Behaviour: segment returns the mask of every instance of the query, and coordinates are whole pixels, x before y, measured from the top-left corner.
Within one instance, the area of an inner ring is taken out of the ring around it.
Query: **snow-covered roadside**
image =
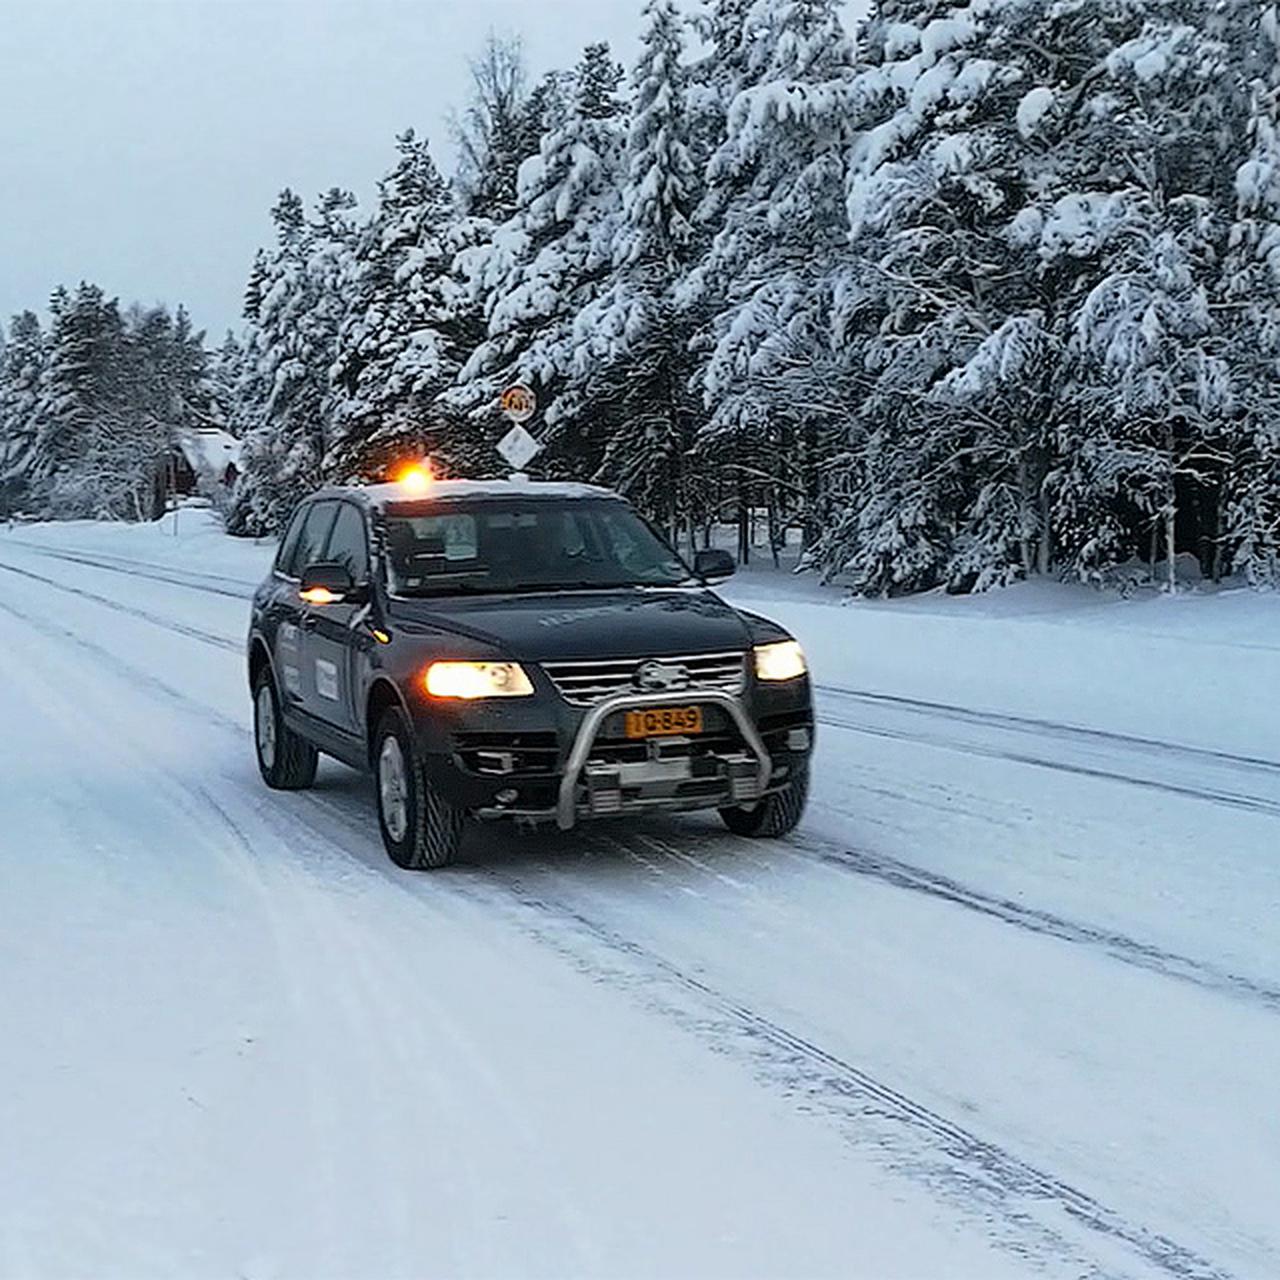
[[[1280,721],[1269,693],[1280,681],[1280,596],[1245,590],[1130,600],[1066,584],[1026,584],[978,597],[929,596],[892,602],[847,601],[837,592],[771,572],[752,572],[728,583],[723,594],[743,607],[767,610],[804,639],[818,682],[1161,739],[1280,760]]]

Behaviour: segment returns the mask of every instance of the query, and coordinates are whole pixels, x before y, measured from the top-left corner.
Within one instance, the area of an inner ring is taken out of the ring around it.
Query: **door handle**
[[[305,615],[301,623],[302,629],[306,632],[312,632],[317,628],[319,621],[318,617],[314,614],[309,614]]]

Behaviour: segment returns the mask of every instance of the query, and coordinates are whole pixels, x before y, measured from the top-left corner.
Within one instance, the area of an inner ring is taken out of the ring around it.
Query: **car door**
[[[307,606],[303,619],[304,683],[304,704],[306,712],[342,731],[356,733],[358,728],[356,693],[357,658],[360,647],[372,644],[371,636],[358,624],[367,606],[364,602],[345,601]],[[356,503],[339,502],[320,562],[346,566],[355,584],[367,588],[370,570],[369,546],[364,511]]]
[[[307,686],[311,679],[307,674],[303,640],[307,609],[300,596],[300,578],[306,566],[320,561],[337,511],[337,502],[325,500],[304,505],[295,519],[301,521],[296,530],[291,526],[276,569],[277,587],[274,606],[278,620],[275,634],[274,657],[283,699],[287,705],[305,708],[308,702]]]

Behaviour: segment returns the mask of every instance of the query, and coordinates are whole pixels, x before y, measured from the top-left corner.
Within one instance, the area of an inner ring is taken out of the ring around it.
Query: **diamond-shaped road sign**
[[[504,436],[497,445],[498,452],[515,470],[520,471],[535,457],[542,447],[532,434],[522,425],[517,423]]]

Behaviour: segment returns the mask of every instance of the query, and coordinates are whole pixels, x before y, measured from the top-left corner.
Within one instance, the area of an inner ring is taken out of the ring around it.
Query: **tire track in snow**
[[[1280,1012],[1280,988],[1243,976],[1110,930],[1074,921],[1006,899],[993,897],[924,868],[869,852],[845,849],[832,843],[819,841],[801,834],[790,841],[790,847],[810,850],[813,859],[844,872],[877,880],[975,912],[1023,930],[1101,951],[1116,960],[1174,980],[1186,981],[1207,990],[1247,1000],[1272,1012]],[[122,603],[0,562],[0,570],[16,573],[173,632],[238,654],[243,650],[239,643]],[[677,862],[690,863],[689,853],[652,836],[649,843]],[[177,689],[154,680],[170,697],[185,697]],[[1153,746],[1182,748],[1149,740],[1138,740]],[[240,732],[242,727],[224,716],[224,722]],[[640,857],[638,850],[627,848],[627,857]],[[788,848],[784,842],[774,842],[777,847]],[[216,714],[199,704],[206,714]],[[996,715],[994,721],[1010,718]]]
[[[1074,1246],[1043,1221],[1031,1219],[1029,1203],[1048,1203],[1091,1232],[1129,1247],[1143,1260],[1182,1280],[1229,1280],[1229,1274],[1167,1236],[1131,1222],[1084,1191],[943,1116],[640,943],[621,935],[573,906],[525,889],[519,878],[480,868],[495,893],[457,874],[431,876],[432,885],[400,878],[367,854],[371,829],[344,805],[313,794],[295,808],[339,818],[362,842],[358,851],[335,838],[331,823],[308,823],[333,850],[368,867],[376,867],[388,881],[418,898],[438,892],[441,879],[457,892],[525,917],[529,934],[629,995],[635,991],[591,954],[596,947],[639,970],[649,986],[656,981],[698,1003],[717,1020],[676,1018],[682,1027],[706,1039],[715,1051],[733,1051],[775,1088],[780,1083],[841,1118],[850,1138],[865,1137],[865,1127],[874,1118],[905,1126],[950,1162],[935,1174],[961,1200],[983,1191],[995,1197],[1010,1227],[1026,1232],[1030,1221],[1070,1252]],[[143,689],[158,692],[222,726],[231,724],[242,740],[249,735],[240,726],[77,633],[0,601],[0,608],[44,633],[64,637]],[[891,1130],[875,1141],[880,1149],[901,1150]]]
[[[1280,762],[1051,721],[976,710],[952,705],[824,685],[814,685],[821,698],[835,698],[878,709],[888,708],[924,717],[1029,736],[1034,739],[1106,746],[1239,771],[1252,771],[1280,779]],[[1168,781],[1118,769],[1075,763],[1034,752],[960,741],[931,732],[874,725],[818,707],[817,720],[821,724],[887,740],[902,741],[1104,781],[1108,781],[1280,818],[1280,799]],[[109,559],[41,547],[19,540],[14,544],[40,555],[131,577],[143,577],[221,596],[249,600],[254,589],[231,579],[187,574],[140,562]],[[77,593],[219,647],[240,649],[238,644],[126,606],[46,579],[49,583]],[[25,572],[9,565],[0,565],[14,572]]]
[[[993,1194],[1013,1223],[1028,1212],[1018,1202],[1025,1199],[1049,1202],[1090,1231],[1127,1245],[1144,1260],[1171,1275],[1193,1280],[1225,1280],[1229,1273],[1169,1237],[1131,1222],[1083,1190],[956,1123],[678,965],[643,944],[622,935],[569,904],[526,889],[518,876],[506,877],[492,871],[486,873],[511,894],[512,900],[525,910],[546,917],[557,926],[546,940],[562,947],[569,929],[694,998],[736,1030],[749,1050],[747,1057],[775,1083],[780,1079],[864,1130],[869,1117],[905,1124],[960,1167],[946,1170],[942,1176],[965,1196],[981,1189]],[[710,1032],[704,1023],[693,1028],[712,1040],[714,1047],[726,1048],[722,1031]]]
[[[1263,771],[1280,778],[1280,762],[1260,757],[1248,756],[1049,720],[974,709],[948,704],[815,683],[815,692],[873,707],[887,707],[931,718],[942,718],[977,726],[1012,730],[1033,736],[1105,744],[1162,755],[1171,755],[1211,763],[1235,765]]]
[[[1280,800],[1257,796],[1165,781],[1118,770],[1071,763],[1044,755],[954,740],[934,733],[876,726],[819,710],[818,723],[865,735],[890,740],[920,744],[966,755],[1016,763],[1096,780],[1121,783],[1139,788],[1280,818]]]
[[[1192,984],[1215,994],[1231,996],[1272,1013],[1280,1013],[1280,987],[1135,939],[1115,930],[1090,925],[1005,898],[991,895],[920,866],[872,852],[852,849],[808,835],[803,829],[784,840],[760,841],[755,847],[787,854],[805,863],[824,865],[838,872],[874,880],[975,913],[1026,932],[1077,945],[1156,975]],[[704,864],[693,856],[696,851],[732,848],[732,839],[718,834],[690,831],[680,845],[649,830],[611,841],[627,856],[639,861],[638,843],[651,856],[656,855],[682,865],[692,865],[723,882],[737,884],[719,868]],[[653,871],[664,874],[660,864]]]
[[[254,587],[232,578],[177,569],[171,570],[164,566],[119,558],[51,548],[19,539],[6,539],[7,544],[17,546],[36,555],[133,577],[142,577],[194,590],[236,599],[251,600],[254,594]]]
[[[986,894],[933,871],[878,854],[809,844],[820,861],[844,871],[953,904],[1027,931],[1100,950],[1121,962],[1213,991],[1239,997],[1273,1012],[1280,1012],[1280,988],[1239,975],[1132,938],[1118,932],[1081,923],[1007,899]]]
[[[328,910],[320,922],[314,900],[303,903],[309,920],[298,919],[296,892],[281,906],[264,874],[264,860],[240,821],[203,781],[186,778],[149,756],[149,765],[197,824],[211,813],[230,838],[236,854],[220,850],[221,860],[262,898],[293,1006],[301,1018],[307,955],[330,953],[336,937],[348,939],[350,954],[342,972],[345,988],[336,997],[354,1031],[363,1022],[357,1041],[367,1040],[368,1008],[391,1009],[379,976],[350,942],[353,933],[339,911]],[[122,680],[188,714],[197,715],[252,754],[252,734],[239,723],[67,627],[33,615],[0,598],[0,611],[89,655]],[[374,856],[369,832],[377,826],[315,792],[288,797],[301,802],[292,816],[301,818],[321,844],[344,863],[355,863],[396,885],[379,845]],[[342,1149],[337,1137],[338,1114],[322,1087],[314,1054],[305,1058],[309,1106],[315,1132],[324,1137],[306,1170],[331,1205],[340,1207],[334,1191],[333,1153]],[[495,1110],[506,1112],[511,1132],[522,1132],[527,1146],[535,1146],[503,1087],[501,1075],[472,1042],[466,1032],[427,991],[414,990],[430,1004],[435,1031],[446,1030],[471,1059],[472,1073],[489,1083]],[[559,1187],[541,1191],[565,1228],[585,1272],[591,1270],[590,1225]],[[483,1238],[485,1190],[465,1148],[454,1146],[452,1172],[469,1188],[470,1239]],[[418,1022],[423,1011],[417,1004],[389,1021],[385,1047],[408,1066],[403,1044],[414,1039],[424,1052],[431,1042]],[[253,818],[271,827],[282,848],[296,847],[298,833],[283,805],[255,805]],[[340,1213],[325,1216],[326,1256],[337,1256]],[[400,1205],[396,1196],[388,1207],[389,1217],[403,1233],[412,1212],[412,1199]],[[336,816],[361,839],[364,849],[335,839],[332,820]],[[271,864],[275,875],[296,887],[298,874],[287,864]],[[378,1113],[388,1139],[395,1131],[395,1108]],[[443,1100],[438,1073],[417,1085],[431,1088]],[[243,780],[222,775],[220,781],[239,788]],[[377,1098],[376,1077],[370,1072],[370,1096]],[[458,1269],[465,1272],[471,1265],[458,1255]],[[284,796],[269,792],[267,799],[284,801]],[[361,982],[353,986],[351,975],[358,971]],[[286,935],[296,944],[285,946]]]
[[[244,653],[244,645],[230,639],[110,598],[81,587],[76,587],[10,564],[0,561],[0,571],[36,581],[60,591],[104,606],[122,614],[136,618],[179,634],[231,652]]]

